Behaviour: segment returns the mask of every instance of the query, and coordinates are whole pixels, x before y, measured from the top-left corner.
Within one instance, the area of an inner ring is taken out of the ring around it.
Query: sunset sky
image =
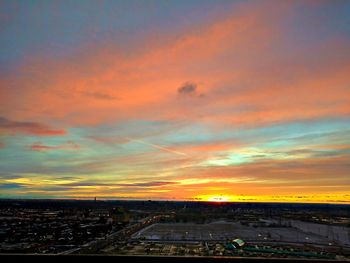
[[[8,1],[0,0],[0,198],[77,198],[122,199],[305,202],[350,203],[350,1],[191,1],[187,0],[89,1]]]

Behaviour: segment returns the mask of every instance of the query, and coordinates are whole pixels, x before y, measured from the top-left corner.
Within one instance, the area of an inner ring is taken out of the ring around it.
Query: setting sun
[[[226,202],[230,201],[228,197],[224,196],[213,196],[209,198],[208,197],[208,201],[213,202]]]
[[[208,194],[206,195],[201,195],[196,197],[197,200],[205,201],[210,202],[219,202],[217,203],[224,202],[230,202],[234,201],[234,200],[233,196],[225,195],[214,195]]]

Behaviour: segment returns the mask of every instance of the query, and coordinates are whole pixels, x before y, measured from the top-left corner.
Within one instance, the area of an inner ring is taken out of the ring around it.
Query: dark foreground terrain
[[[64,257],[78,255],[90,255],[121,258],[132,256],[139,259],[153,257],[171,260],[180,258],[184,260],[199,258],[210,261],[217,257],[234,260],[271,259],[326,260],[348,260],[350,256],[350,206],[346,205],[255,203],[220,203],[198,202],[140,201],[24,200],[0,200],[0,251],[2,257],[26,255],[59,255]]]

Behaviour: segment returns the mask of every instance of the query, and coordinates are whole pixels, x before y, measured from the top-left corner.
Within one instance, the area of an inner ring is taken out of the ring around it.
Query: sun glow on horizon
[[[346,193],[340,193],[338,194],[328,195],[322,194],[313,194],[305,195],[301,197],[300,196],[282,195],[259,195],[253,196],[249,195],[232,195],[228,194],[224,195],[216,194],[209,194],[199,195],[194,198],[196,200],[207,202],[219,203],[232,202],[271,202],[278,203],[282,202],[295,203],[337,203],[350,204],[350,200],[345,198],[343,202],[337,201],[332,202],[332,199],[339,200],[347,196]]]
[[[201,197],[202,199],[202,200],[210,202],[216,202],[218,203],[227,202],[234,201],[231,199],[233,199],[232,197],[225,195],[208,195],[210,196],[205,196]]]
[[[208,201],[213,202],[217,202],[219,203],[224,202],[228,202],[229,200],[229,198],[225,197],[219,197],[216,196],[209,198]]]

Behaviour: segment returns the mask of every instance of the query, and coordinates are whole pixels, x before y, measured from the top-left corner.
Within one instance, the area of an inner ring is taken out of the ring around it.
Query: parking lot
[[[135,233],[131,238],[136,239],[154,241],[223,241],[230,239],[240,238],[246,241],[270,241],[289,242],[306,243],[321,244],[328,245],[331,241],[324,237],[313,234],[303,232],[300,230],[290,227],[256,227],[241,225],[240,223],[222,222],[208,224],[174,223],[154,224]]]

